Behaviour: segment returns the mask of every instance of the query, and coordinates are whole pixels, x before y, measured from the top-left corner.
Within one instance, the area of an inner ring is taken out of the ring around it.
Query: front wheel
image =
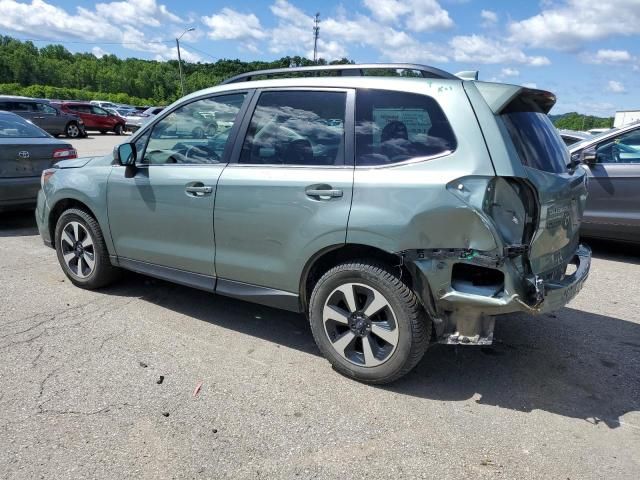
[[[338,372],[363,382],[378,384],[389,383],[407,374],[422,358],[428,346],[431,332],[431,323],[412,290],[390,268],[374,262],[360,261],[338,265],[326,273],[316,284],[311,296],[309,312],[310,322],[314,338],[320,350]]]
[[[114,133],[117,135],[122,135],[123,133],[123,128],[121,124],[117,124],[114,129]]]
[[[57,221],[55,233],[55,244],[58,260],[65,274],[74,285],[87,289],[93,289],[105,286],[113,281],[117,274],[117,269],[111,265],[108,253],[100,227],[97,221],[85,211],[78,209],[69,209],[63,213]]]

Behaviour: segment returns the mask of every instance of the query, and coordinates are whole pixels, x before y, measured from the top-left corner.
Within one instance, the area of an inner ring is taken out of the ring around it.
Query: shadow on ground
[[[477,397],[477,403],[526,412],[542,410],[562,416],[581,419],[597,424],[602,422],[611,428],[619,427],[621,415],[640,410],[640,324],[568,308],[556,313],[542,316],[514,315],[502,318],[497,323],[495,344],[488,348],[434,345],[411,374],[390,386],[380,387],[400,394],[441,401],[459,401]],[[304,316],[218,296],[134,274],[126,274],[119,286],[104,290],[111,295],[135,296],[178,313],[225,328],[314,355],[319,354]]]
[[[610,428],[620,427],[620,416],[640,410],[640,324],[565,307],[557,313],[540,316],[514,315],[499,319],[496,326],[495,343],[491,348],[432,346],[414,372],[390,386],[380,387],[399,394],[441,401],[459,401],[474,398],[478,404],[496,406],[522,412],[541,410],[567,417],[586,420],[595,424],[604,423]],[[319,355],[304,316],[218,296],[127,272],[115,286],[102,290],[105,294],[124,297],[135,297],[202,321],[314,355]],[[0,215],[0,236],[37,235],[32,213]],[[640,263],[640,259],[634,248],[601,242],[591,242],[595,257],[620,262]]]
[[[0,212],[0,237],[28,236],[37,235],[38,233],[36,222],[33,210],[26,210],[28,211],[8,212]]]

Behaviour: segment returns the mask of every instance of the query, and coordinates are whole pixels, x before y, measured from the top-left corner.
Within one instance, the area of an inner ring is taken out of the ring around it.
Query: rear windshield
[[[0,115],[0,138],[45,138],[49,136],[48,134],[39,128],[18,116]]]
[[[547,115],[538,108],[535,103],[519,98],[510,104],[501,116],[522,162],[525,166],[552,173],[561,173],[566,172],[570,159],[567,148]]]

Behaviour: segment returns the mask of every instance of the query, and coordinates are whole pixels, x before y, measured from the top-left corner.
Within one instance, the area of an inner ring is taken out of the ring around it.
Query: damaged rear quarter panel
[[[391,252],[422,248],[470,248],[483,251],[492,251],[498,247],[491,231],[480,216],[466,204],[448,191],[446,185],[457,178],[474,175],[493,177],[495,173],[473,110],[463,90],[462,83],[447,82],[447,89],[439,88],[438,81],[412,85],[416,93],[430,95],[438,100],[456,135],[457,148],[450,154],[435,158],[375,167],[356,167],[354,174],[354,193],[347,234],[347,243],[370,245]]]

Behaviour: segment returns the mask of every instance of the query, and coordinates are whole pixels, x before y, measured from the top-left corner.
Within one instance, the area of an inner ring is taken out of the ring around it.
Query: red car
[[[120,136],[125,130],[125,121],[121,117],[111,114],[99,106],[93,105],[88,102],[68,102],[64,101],[55,103],[62,111],[79,116],[84,122],[85,130],[96,130],[104,134],[111,131]]]

